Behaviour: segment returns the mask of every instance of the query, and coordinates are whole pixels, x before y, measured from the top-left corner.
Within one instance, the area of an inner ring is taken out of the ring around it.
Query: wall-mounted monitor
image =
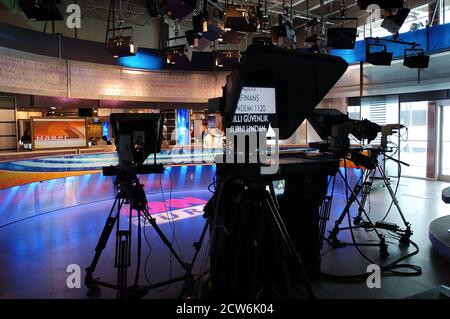
[[[73,148],[83,148],[87,147],[87,133],[86,118],[59,118],[39,117],[31,118],[32,130],[32,145],[34,150]]]

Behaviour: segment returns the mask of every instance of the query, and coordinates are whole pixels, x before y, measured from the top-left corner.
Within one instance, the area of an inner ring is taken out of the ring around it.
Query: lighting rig
[[[180,64],[184,64],[189,63],[192,59],[194,48],[198,46],[198,36],[194,30],[190,30],[186,31],[184,36],[178,36],[179,32],[179,26],[177,22],[174,27],[174,31],[175,37],[167,39],[167,45],[172,41],[175,43],[172,46],[168,45],[165,50],[165,55],[166,63],[170,65]],[[186,44],[177,45],[176,42],[181,39],[186,39]]]
[[[411,47],[404,50],[404,65],[410,68],[414,68],[419,69],[424,68],[428,68],[430,56],[425,55],[423,49],[419,48],[420,44],[413,42],[409,42],[403,41],[396,39],[388,39],[374,38],[368,37],[370,38],[366,38],[366,62],[375,65],[391,65],[393,53],[387,51],[387,43],[396,44]],[[374,48],[383,48],[380,50],[371,50]]]
[[[350,18],[346,17],[346,12],[347,8],[345,0],[343,0],[341,7],[340,16],[339,18],[329,18],[329,21],[332,21],[336,23],[341,23],[341,27],[329,27],[327,30],[327,47],[338,49],[354,49],[355,44],[357,35],[358,19],[356,18]],[[348,22],[355,22],[355,27],[347,27],[344,25]]]
[[[20,0],[18,4],[28,18],[37,21],[59,21],[63,20],[64,14],[64,10],[63,5],[60,0]]]
[[[214,62],[217,69],[228,68],[237,67],[239,60],[240,56],[240,52],[237,50],[216,50],[218,51],[214,51]]]
[[[123,11],[122,0],[119,0],[119,15],[120,19],[116,20],[116,0],[110,0],[108,15],[107,29],[105,39],[106,44],[115,58],[130,56],[136,55],[137,50],[137,46],[133,39],[133,28],[124,26],[125,23]]]

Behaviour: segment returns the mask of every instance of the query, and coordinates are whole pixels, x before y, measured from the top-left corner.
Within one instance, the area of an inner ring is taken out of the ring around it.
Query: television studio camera
[[[364,172],[352,189],[346,175],[339,170],[338,174],[344,182],[346,193],[349,193],[346,204],[329,235],[328,240],[333,247],[342,247],[347,245],[366,246],[378,246],[381,257],[388,257],[388,247],[384,236],[377,229],[387,230],[398,234],[400,244],[409,245],[412,233],[411,226],[405,217],[379,157],[390,159],[400,165],[409,165],[389,155],[392,151],[387,138],[405,127],[400,124],[389,124],[381,126],[367,120],[350,120],[347,115],[335,109],[316,109],[307,119],[324,142],[312,143],[310,145],[319,149],[323,152],[329,152],[343,158],[345,172],[346,174],[347,162],[352,162],[358,167],[362,168]],[[385,222],[384,219],[373,224],[365,207],[375,176],[381,179],[398,211],[404,225],[403,229],[396,224]],[[351,230],[355,228],[363,228],[369,230],[373,230],[379,239],[379,243],[343,243],[337,237],[340,230]],[[358,206],[358,212],[353,221],[354,226],[339,227],[350,212],[350,208],[356,202]],[[381,132],[380,146],[373,146],[369,144],[378,137]],[[359,145],[354,147],[350,145],[350,135],[359,141]],[[323,212],[322,220],[329,220],[330,210]],[[321,223],[321,237],[325,238],[325,224]],[[333,192],[336,176],[332,176],[332,192]],[[357,198],[361,195],[361,199]]]
[[[151,290],[179,281],[184,281],[182,293],[191,293],[193,285],[193,277],[191,271],[201,247],[204,236],[204,232],[199,241],[194,243],[195,253],[190,264],[185,262],[173,247],[171,242],[159,227],[154,218],[150,215],[144,185],[139,182],[138,174],[163,174],[164,170],[163,165],[156,162],[156,155],[161,149],[163,125],[163,116],[159,114],[124,114],[111,114],[110,119],[116,141],[119,162],[117,166],[103,167],[103,176],[113,176],[113,184],[116,192],[116,196],[95,249],[95,254],[89,267],[86,268],[85,284],[88,289],[88,296],[94,296],[100,292],[100,286],[117,290],[117,298],[133,299],[143,297]],[[145,285],[139,285],[142,247],[142,233],[141,224],[142,220],[149,223],[184,271],[184,275],[157,283]],[[103,281],[93,276],[101,256],[113,231],[116,226],[114,265],[117,270],[117,280],[115,284]],[[128,285],[128,270],[131,266],[132,250],[132,224],[133,212],[137,214],[137,221],[136,271],[133,285]],[[126,204],[130,205],[128,220],[120,215]],[[150,154],[154,154],[152,164],[144,164]]]
[[[227,138],[226,154],[217,159],[217,177],[215,193],[203,210],[210,224],[210,279],[213,297],[224,298],[230,297],[257,298],[302,296],[299,284],[303,284],[309,297],[314,297],[310,280],[316,278],[320,273],[322,240],[331,209],[332,196],[327,195],[330,184],[339,173],[352,194],[348,202],[359,202],[362,214],[366,212],[358,198],[359,191],[351,187],[339,169],[341,159],[350,156],[352,160],[365,167],[373,174],[375,167],[379,170],[405,223],[406,230],[394,229],[404,234],[404,243],[408,242],[411,234],[409,224],[404,218],[394,194],[378,160],[378,155],[387,153],[387,137],[401,126],[395,125],[382,127],[367,120],[355,121],[336,110],[313,110],[348,68],[348,64],[342,58],[327,55],[303,53],[272,47],[260,47],[250,46],[243,56],[238,68],[228,76],[222,98],[209,100],[210,111],[220,111]],[[262,128],[268,134],[274,128],[278,139],[289,138],[306,118],[326,142],[310,145],[320,151],[279,152],[277,171],[267,174],[261,169],[273,164],[274,159],[267,160],[267,149],[258,130]],[[382,147],[370,149],[368,157],[362,148],[351,148],[349,135],[369,142],[375,139],[383,131]],[[245,125],[240,120],[243,114],[264,113],[268,115],[265,123]],[[337,231],[350,206],[343,211],[330,236],[337,243]],[[388,254],[383,235],[377,232],[381,241],[373,246],[379,246],[382,255]],[[284,191],[281,195],[276,193],[273,182],[284,180]],[[372,229],[390,225],[381,223],[373,224],[366,213],[363,224],[370,223]],[[267,89],[273,90],[272,96],[268,96]],[[239,144],[238,139],[247,141]],[[251,138],[258,140],[251,144]]]
[[[327,55],[302,53],[279,48],[250,46],[242,57],[239,67],[229,75],[222,98],[210,100],[210,110],[217,110],[221,113],[226,134],[227,144],[224,156],[216,160],[216,170],[217,180],[215,193],[205,207],[205,213],[210,225],[210,278],[213,297],[263,298],[273,296],[281,297],[301,294],[297,284],[303,282],[309,297],[314,297],[310,280],[320,272],[319,224],[319,210],[327,190],[327,179],[338,171],[339,159],[329,154],[280,154],[279,159],[267,159],[265,145],[261,141],[261,132],[274,130],[279,139],[289,138],[345,72],[349,65],[341,58]],[[275,192],[273,181],[285,180],[285,191],[280,199]],[[253,120],[252,114],[263,115],[263,123],[245,123],[245,116]],[[277,169],[267,175],[262,169],[277,163]],[[247,143],[236,143],[243,140]]]

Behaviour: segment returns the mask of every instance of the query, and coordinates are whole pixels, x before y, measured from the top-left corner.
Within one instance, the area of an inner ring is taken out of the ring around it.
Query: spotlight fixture
[[[392,57],[393,53],[391,52],[387,52],[386,47],[386,45],[382,44],[367,44],[366,47],[366,62],[371,64],[373,65],[377,65],[390,66],[392,61]],[[383,49],[382,51],[378,51],[372,52],[370,50],[371,47],[382,47]]]
[[[193,29],[200,37],[209,31],[212,25],[209,21],[209,16],[206,10],[206,13],[202,13],[195,15],[192,16],[192,19]]]
[[[224,35],[225,32],[217,25],[213,23],[209,23],[208,25],[207,32],[202,32],[202,37],[210,42],[212,42],[219,39],[220,37]]]
[[[400,8],[398,9],[389,9],[385,10],[384,20],[383,21],[381,25],[381,27],[393,34],[397,34],[408,16],[410,11],[410,9],[406,8]]]
[[[206,33],[209,31],[209,26],[211,25],[209,22],[209,15],[207,7],[208,1],[204,0],[203,4],[203,8],[201,13],[195,14],[192,15],[192,23],[194,32],[195,32],[201,37]]]
[[[19,5],[22,10],[27,17],[32,20],[39,21],[59,21],[64,19],[64,9],[62,5],[61,0],[33,0],[35,1],[27,0],[20,0]]]
[[[136,55],[137,49],[137,47],[131,36],[116,36],[114,37],[109,39],[107,45],[107,46],[111,51],[115,59],[116,58],[129,56],[133,56]]]
[[[192,48],[198,47],[198,34],[193,30],[187,30],[186,32],[185,30],[185,35],[188,45]]]
[[[428,68],[429,64],[430,57],[428,55],[424,55],[423,49],[416,49],[410,48],[412,49],[405,49],[404,52],[404,66],[406,66],[410,68],[420,69],[421,68]],[[417,53],[415,54],[409,55],[408,53]]]
[[[192,24],[194,32],[200,36],[201,36],[203,32],[202,28],[203,16],[200,12],[200,14],[192,15]]]
[[[229,50],[225,51],[215,51],[214,54],[214,59],[215,67],[218,68],[226,68],[226,69],[234,67],[238,65],[240,55],[238,50]]]
[[[208,32],[208,20],[207,15],[205,15],[202,20],[202,32],[204,33]]]
[[[258,28],[258,24],[257,11],[255,6],[253,5],[244,6],[231,4],[226,4],[224,10],[224,31],[256,32]]]
[[[227,31],[229,32],[225,32],[218,40],[220,40],[219,43],[224,44],[239,44],[245,35],[245,33],[236,31]]]
[[[358,0],[357,3],[361,10],[365,10],[371,5],[375,5],[382,9],[395,8],[403,8],[404,0],[388,0],[390,1],[382,0]]]
[[[283,17],[280,13],[278,16],[278,25],[271,28],[271,35],[273,44],[278,46],[281,47],[287,47],[292,44],[296,44],[296,35],[294,30],[291,26],[291,22],[285,22],[283,21]]]
[[[189,62],[190,62],[190,60],[187,54],[188,53],[189,53],[188,47],[185,45],[176,45],[178,46],[174,46],[167,48],[165,52],[166,62],[168,64],[174,65],[175,64],[185,64]]]
[[[356,40],[357,32],[357,28],[329,28],[327,34],[327,46],[336,49],[354,49]]]
[[[329,28],[327,31],[327,46],[336,49],[354,49],[355,44],[357,35],[357,27],[351,28],[347,27],[337,27],[335,28]],[[341,18],[330,18],[330,20],[337,20],[342,21],[342,25],[347,21],[354,21],[357,26],[358,18],[347,18],[343,17]]]
[[[197,0],[163,0],[163,4],[161,6],[161,10],[171,19],[180,21],[189,14],[193,12],[197,5]]]

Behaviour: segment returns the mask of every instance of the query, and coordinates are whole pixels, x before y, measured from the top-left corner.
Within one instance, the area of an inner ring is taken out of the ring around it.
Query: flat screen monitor
[[[51,149],[78,148],[83,148],[87,147],[87,133],[86,118],[63,118],[41,117],[36,117],[31,119],[32,133],[32,144],[34,150]]]
[[[224,89],[222,105],[223,123],[225,128],[229,128],[233,125],[233,121],[243,88],[271,88],[275,90],[275,116],[269,118],[270,125],[274,128],[278,128],[280,140],[289,138],[326,95],[345,72],[348,65],[342,58],[329,55],[298,52],[276,47],[250,46],[244,54],[238,68],[229,75]]]
[[[276,89],[273,87],[255,87],[243,86],[237,105],[236,110],[229,128],[230,132],[258,132],[267,131],[270,123],[277,123],[276,114]]]
[[[119,158],[119,166],[141,166],[150,154],[160,152],[162,142],[163,120],[162,114],[140,114],[112,113],[110,116],[111,125],[113,129]]]

